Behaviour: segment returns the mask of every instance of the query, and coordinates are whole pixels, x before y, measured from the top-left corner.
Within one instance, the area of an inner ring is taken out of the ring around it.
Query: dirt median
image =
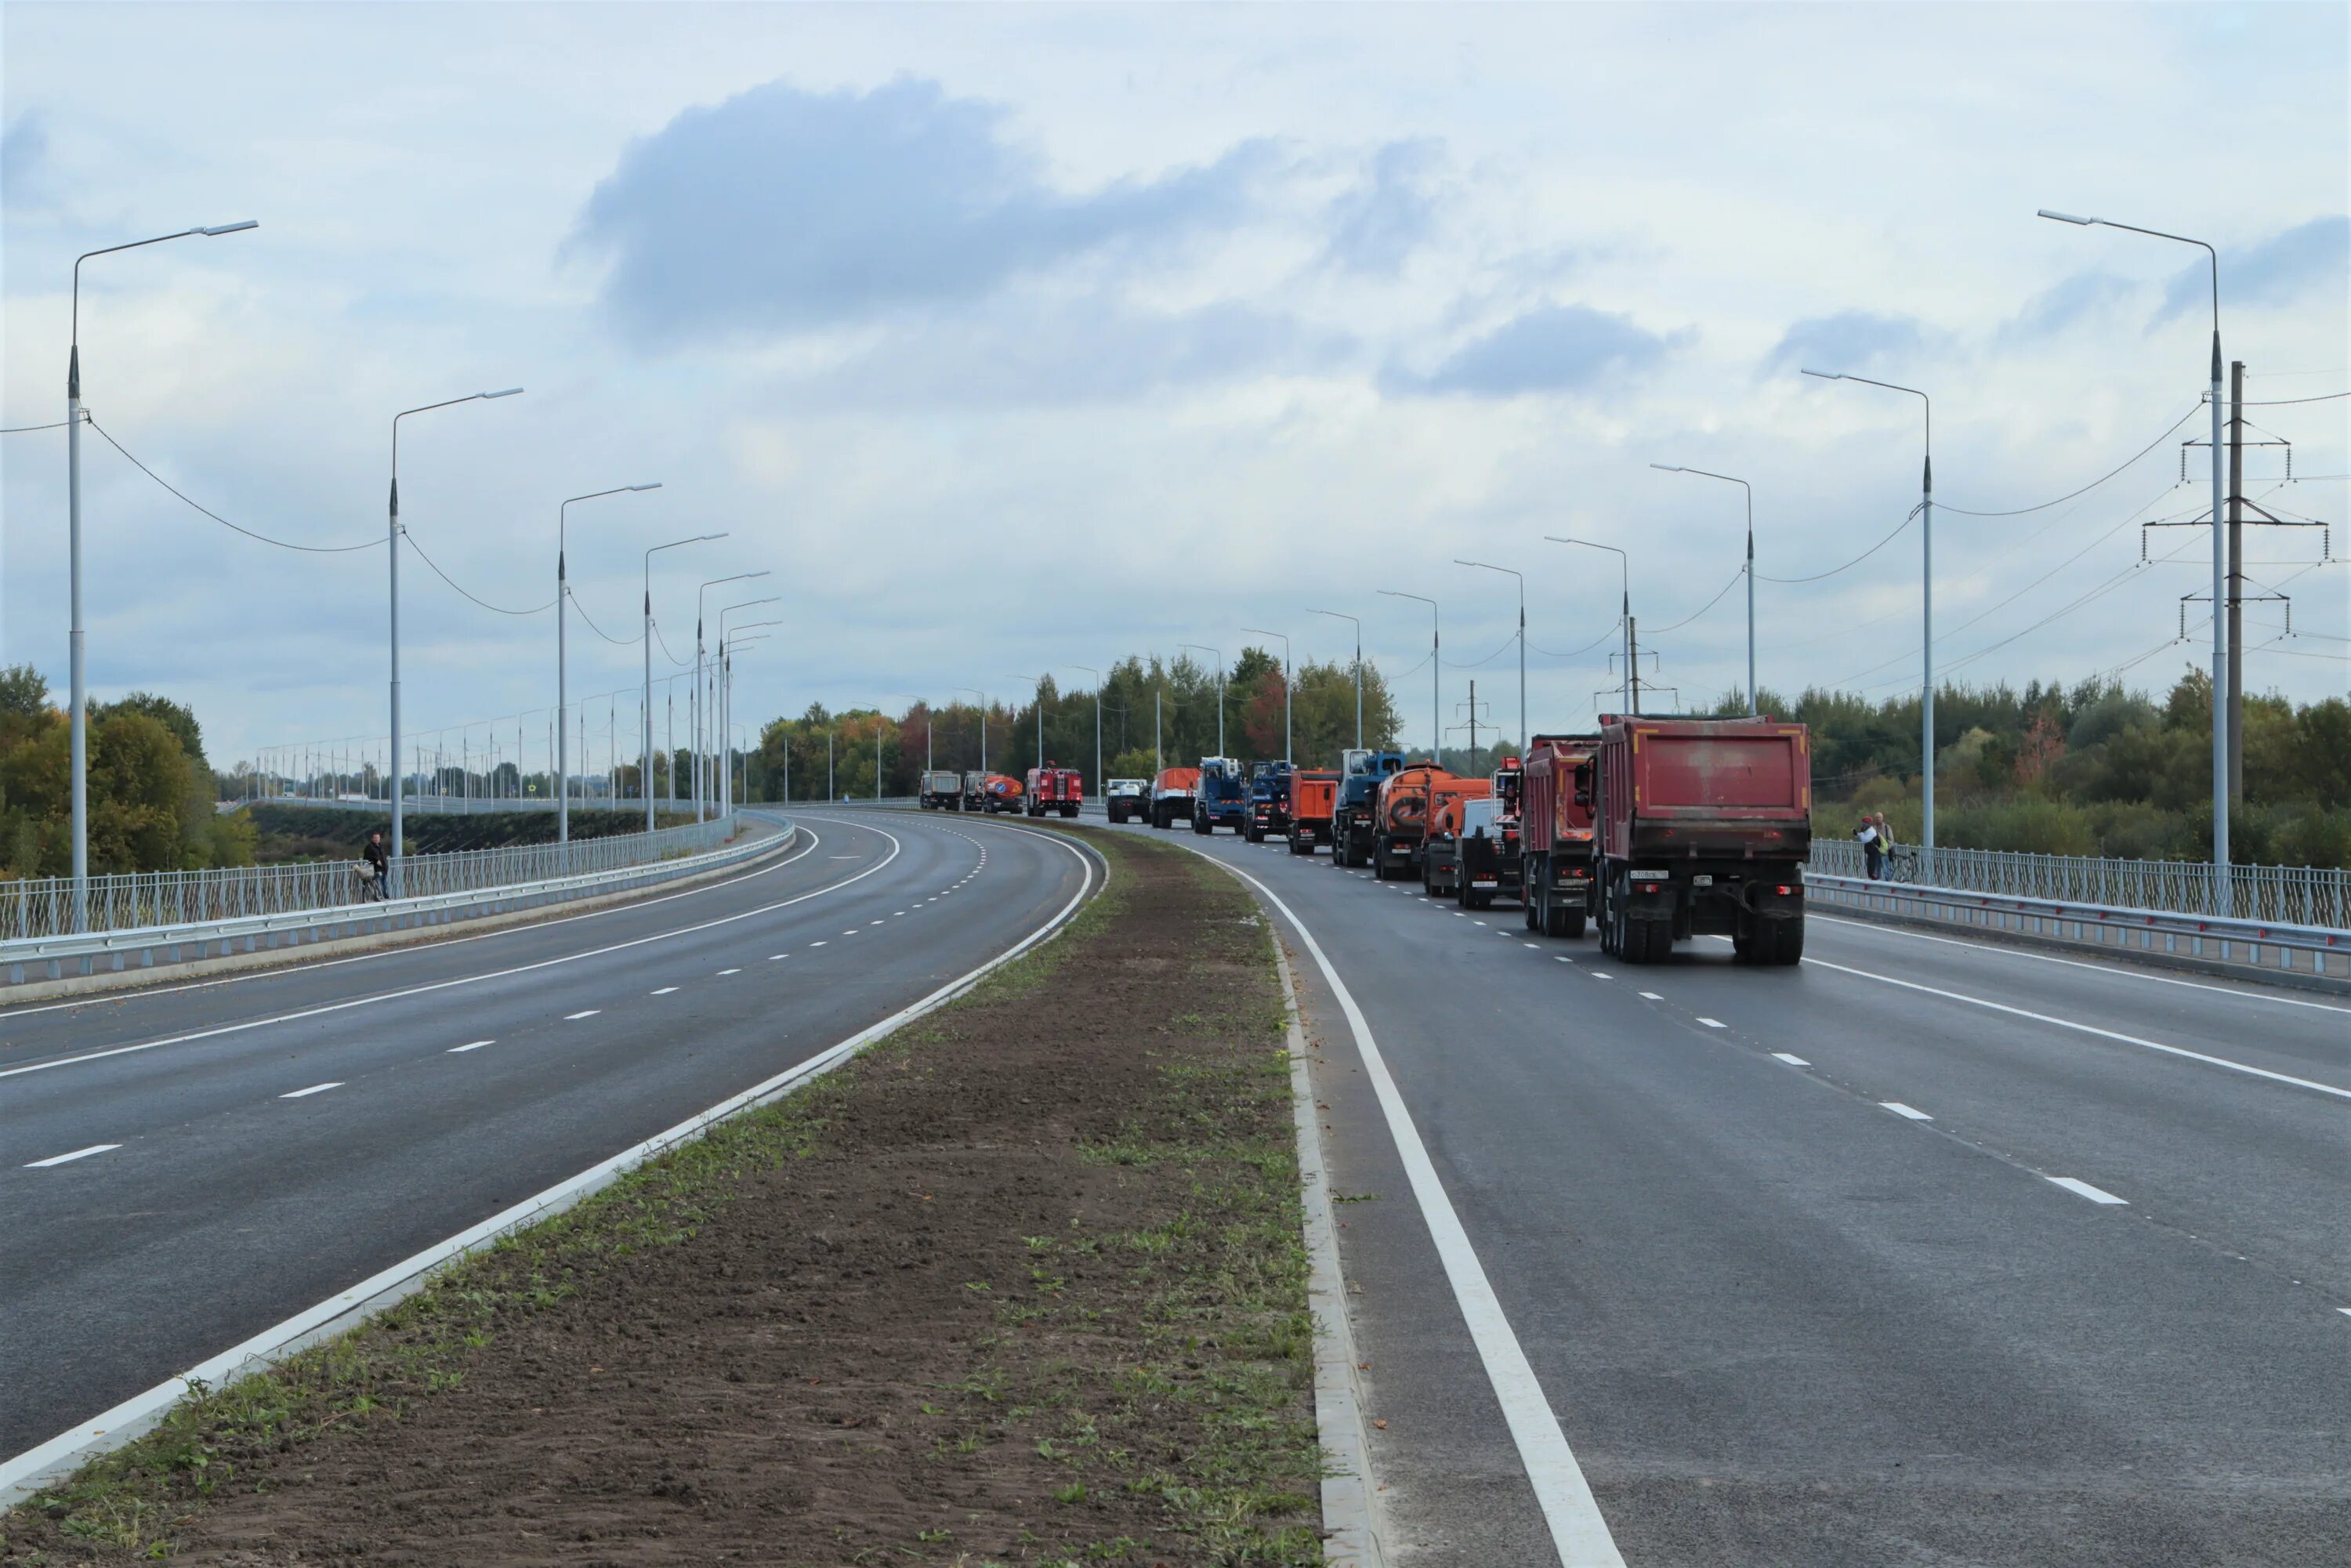
[[[1319,1562],[1311,1350],[1280,994],[1259,914],[1228,877],[1179,851],[1094,834],[1114,868],[1109,890],[1059,939],[815,1085],[645,1169],[578,1209],[462,1266],[375,1322],[272,1374],[192,1401],[166,1427],[0,1523],[0,1563],[26,1565],[173,1559],[225,1564],[1056,1563],[1306,1563]]]

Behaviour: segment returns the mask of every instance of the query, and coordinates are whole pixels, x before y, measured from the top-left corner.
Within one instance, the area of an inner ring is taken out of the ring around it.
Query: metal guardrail
[[[168,925],[176,926],[341,907],[356,902],[358,860],[354,859],[186,872],[122,873],[90,877],[88,935]],[[718,820],[678,828],[544,844],[399,857],[392,878],[404,901],[614,870],[704,852],[725,841],[735,830],[731,821]],[[73,937],[72,882],[66,877],[0,882],[0,962],[16,944]]]
[[[667,882],[758,858],[789,845],[795,834],[788,820],[768,819],[785,831],[748,837],[695,852],[684,849],[610,867],[520,882],[455,889],[417,896],[251,915],[0,943],[0,988],[209,958],[227,955],[448,923],[456,919],[504,913]],[[732,830],[734,822],[712,822],[702,828]]]
[[[2262,969],[2271,972],[2351,977],[2351,930],[2073,901],[2019,897],[1948,887],[1891,883],[1810,871],[1805,879],[1807,893],[1816,901],[1899,917],[1924,919],[2168,957],[2182,957]]]
[[[536,796],[516,798],[411,795],[403,800],[403,813],[411,817],[553,810],[557,804],[552,799]],[[226,812],[258,805],[276,805],[389,815],[389,802],[383,800],[308,797],[298,795],[266,796],[215,801],[216,810]],[[584,801],[575,796],[570,805],[573,815],[612,812],[631,813],[642,821],[643,807],[643,800],[596,795]],[[674,800],[655,799],[657,812],[691,812],[695,806],[691,798]]]
[[[2208,862],[2081,857],[1938,847],[1932,853],[1934,886],[2017,898],[2210,916],[2213,912],[2214,868]],[[2351,872],[2327,868],[2237,865],[2230,868],[2228,883],[2232,917],[2242,920],[2336,929],[2351,928]],[[1865,880],[1865,854],[1856,841],[1814,839],[1809,866],[1816,873]]]

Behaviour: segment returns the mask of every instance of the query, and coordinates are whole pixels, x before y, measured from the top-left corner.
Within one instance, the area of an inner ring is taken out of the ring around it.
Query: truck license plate
[[[1497,879],[1493,877],[1472,877],[1472,886],[1490,886],[1497,885]]]
[[[1700,887],[1710,886],[1714,883],[1714,878],[1711,874],[1692,876],[1692,885]]]

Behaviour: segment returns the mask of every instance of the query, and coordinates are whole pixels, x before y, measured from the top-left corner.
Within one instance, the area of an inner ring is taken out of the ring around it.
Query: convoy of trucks
[[[1155,777],[1152,787],[1150,821],[1156,830],[1166,831],[1177,821],[1190,822],[1196,795],[1200,771],[1197,768],[1179,767],[1161,769]]]
[[[1152,792],[1150,781],[1137,779],[1113,779],[1106,781],[1104,789],[1105,810],[1110,821],[1115,825],[1132,820],[1149,821]]]
[[[1333,771],[1294,770],[1290,776],[1287,837],[1292,855],[1311,855],[1318,844],[1332,844],[1334,810],[1341,776]]]
[[[1340,786],[1334,797],[1332,834],[1333,860],[1338,866],[1350,869],[1372,863],[1376,834],[1377,790],[1387,777],[1402,769],[1406,760],[1400,752],[1351,748],[1343,753]]]
[[[1249,784],[1248,809],[1242,830],[1248,842],[1261,842],[1268,837],[1287,837],[1290,819],[1290,780],[1293,768],[1287,761],[1264,761],[1253,765]]]
[[[1246,765],[1228,758],[1204,758],[1197,772],[1197,784],[1192,810],[1192,823],[1195,833],[1207,836],[1218,826],[1228,826],[1238,832],[1244,831],[1248,812]]]
[[[1050,760],[1042,767],[1028,770],[1023,795],[1027,815],[1035,820],[1055,812],[1066,820],[1078,817],[1083,796],[1081,775],[1077,770],[1058,766]]]
[[[919,803],[922,810],[961,810],[964,797],[963,776],[954,771],[925,770],[920,777]]]

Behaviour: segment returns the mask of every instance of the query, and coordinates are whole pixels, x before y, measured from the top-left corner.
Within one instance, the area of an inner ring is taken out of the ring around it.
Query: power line
[[[1743,566],[1717,594],[1697,612],[1681,621],[1661,628],[1653,628],[1651,635],[1656,636],[1676,631],[1693,622],[1712,609],[1743,578],[1745,570]]]
[[[10,434],[65,428],[71,421],[59,421],[47,423],[17,427],[0,428],[0,434]]]
[[[142,473],[177,498],[209,519],[241,535],[269,545],[306,553],[343,553],[377,548],[386,541],[381,538],[371,538],[363,543],[327,547],[306,545],[272,538],[235,523],[198,503],[167,481],[129,451],[90,416],[85,415],[90,427]]]
[[[1903,533],[1918,515],[1920,507],[1914,506],[1896,528],[1857,557],[1826,571],[1802,577],[1780,578],[1759,573],[1759,580],[1779,584],[1800,584],[1821,580],[1842,573],[1869,558]]]
[[[1942,508],[1966,516],[1983,517],[1996,517],[2019,516],[2047,508],[2074,498],[2112,480],[2153,452],[2179,430],[2204,410],[2201,401],[2147,445],[2124,463],[2099,478],[2064,496],[2031,507],[2001,511],[1981,511],[1944,504]]]
[[[554,606],[554,601],[526,610],[510,609],[494,604],[478,597],[449,577],[416,542],[413,534],[406,535],[411,549],[446,584],[476,605],[499,614],[520,617],[544,612]]]

